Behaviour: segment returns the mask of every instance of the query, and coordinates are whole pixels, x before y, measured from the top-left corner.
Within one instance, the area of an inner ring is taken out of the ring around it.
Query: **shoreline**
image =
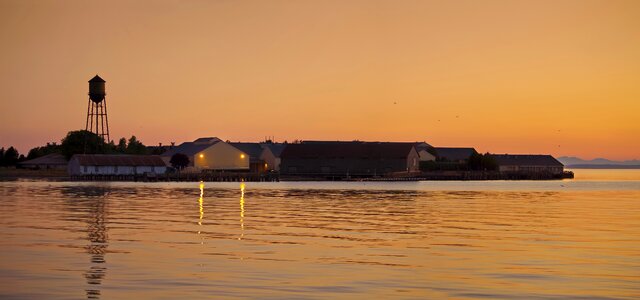
[[[404,173],[378,177],[366,176],[350,176],[338,174],[326,175],[309,174],[293,175],[284,175],[269,173],[264,174],[235,172],[207,173],[168,174],[149,176],[145,175],[129,176],[85,176],[79,177],[71,176],[64,170],[35,170],[2,168],[0,172],[0,181],[35,180],[55,181],[100,182],[195,182],[203,181],[208,182],[280,182],[312,181],[323,182],[381,182],[426,181],[520,181],[524,180],[547,181],[554,181],[574,178],[573,172],[567,170],[562,174],[536,173],[502,173],[494,171],[436,171],[412,173]]]

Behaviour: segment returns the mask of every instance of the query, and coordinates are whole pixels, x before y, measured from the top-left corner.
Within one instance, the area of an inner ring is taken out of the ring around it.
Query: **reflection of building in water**
[[[244,199],[245,183],[243,182],[241,182],[240,187],[241,192],[240,199],[240,218],[241,234],[238,240],[241,240],[244,236]]]

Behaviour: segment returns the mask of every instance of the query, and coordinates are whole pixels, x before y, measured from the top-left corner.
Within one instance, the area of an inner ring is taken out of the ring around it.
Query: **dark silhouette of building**
[[[564,165],[552,156],[550,155],[521,155],[499,154],[490,155],[494,158],[498,165],[500,172],[507,173],[547,173],[555,175],[559,175],[563,173],[564,169]]]
[[[67,168],[68,162],[62,154],[58,153],[50,153],[52,154],[45,155],[34,159],[28,160],[18,163],[18,167],[29,169],[55,169],[66,170]]]
[[[280,172],[284,175],[338,176],[365,177],[378,176],[395,172],[408,172],[419,171],[419,156],[415,149],[415,143],[373,142],[362,142],[358,141],[350,142],[309,141],[296,144],[287,144],[281,154]]]
[[[477,152],[474,148],[462,147],[435,147],[436,157],[439,161],[459,162],[461,163],[467,161],[472,154],[477,154]]]

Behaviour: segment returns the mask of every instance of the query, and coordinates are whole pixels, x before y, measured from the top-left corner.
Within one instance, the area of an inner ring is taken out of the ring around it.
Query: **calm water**
[[[640,298],[640,172],[632,170],[616,171],[576,170],[577,180],[536,182],[285,183],[177,183],[100,183],[0,182],[0,298],[61,299],[101,298],[238,298],[249,297],[272,298],[498,298]]]

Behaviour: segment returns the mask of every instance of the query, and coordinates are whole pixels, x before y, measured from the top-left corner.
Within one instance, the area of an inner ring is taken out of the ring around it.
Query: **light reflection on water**
[[[608,182],[604,186],[624,186],[620,189],[583,188],[564,181],[568,189],[557,187],[558,182],[533,182],[532,187],[516,190],[488,185],[487,190],[478,190],[475,183],[459,182],[442,185],[445,189],[424,188],[423,183],[414,184],[336,183],[173,183],[169,184],[16,182],[0,183],[1,206],[0,211],[0,298],[205,298],[209,297],[318,298],[340,297],[457,298],[637,298],[640,293],[640,191],[633,182]],[[194,222],[196,197],[198,220]]]
[[[240,224],[241,232],[240,237],[237,239],[241,241],[244,236],[244,211],[245,213],[244,206],[244,196],[246,183],[242,182],[240,184]]]

